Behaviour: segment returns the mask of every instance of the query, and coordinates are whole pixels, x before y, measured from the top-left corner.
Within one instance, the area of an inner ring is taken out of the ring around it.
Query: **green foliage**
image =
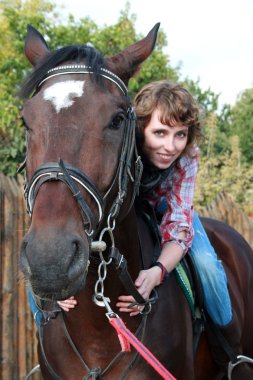
[[[237,134],[240,138],[240,147],[242,151],[244,159],[249,163],[253,163],[253,88],[245,90],[241,95],[237,102],[231,111],[231,134]]]
[[[199,79],[195,82],[187,77],[183,82],[183,83],[190,92],[195,98],[200,105],[205,109],[206,113],[215,112],[217,111],[218,107],[218,101],[219,95],[214,93],[210,88],[204,91],[200,88],[199,81]]]
[[[230,194],[233,198],[247,214],[253,214],[253,205],[252,201],[253,193],[253,166],[249,164],[242,164],[241,159],[242,155],[239,145],[239,136],[235,135],[229,138],[230,152],[223,155],[203,155],[200,160],[200,166],[198,174],[195,196],[195,202],[198,206],[199,210],[212,202],[220,191],[224,191]]]
[[[50,17],[45,17],[52,11],[52,5],[45,1],[32,0],[24,2],[16,0],[11,2],[7,1],[0,2],[0,43],[1,47],[0,60],[0,65],[1,69],[0,74],[0,136],[1,140],[0,151],[0,170],[6,174],[15,175],[18,163],[21,162],[24,156],[25,142],[23,131],[20,126],[19,111],[21,104],[17,96],[17,92],[26,72],[29,70],[29,64],[24,58],[23,50],[27,24],[31,23],[46,33],[46,29],[50,22]]]

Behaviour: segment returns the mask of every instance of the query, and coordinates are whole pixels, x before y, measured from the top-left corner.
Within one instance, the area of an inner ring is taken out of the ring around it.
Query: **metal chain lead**
[[[102,307],[106,307],[107,311],[111,310],[109,306],[110,299],[104,296],[104,282],[107,276],[107,266],[111,264],[112,258],[107,261],[103,256],[103,252],[106,248],[106,243],[102,240],[105,233],[108,232],[111,240],[112,247],[116,246],[115,245],[113,231],[115,227],[115,219],[110,212],[107,219],[107,226],[101,232],[98,241],[94,242],[94,247],[103,246],[103,249],[98,249],[99,254],[101,262],[98,267],[98,280],[96,281],[93,298],[93,302],[97,305]],[[105,243],[102,246],[101,243]]]

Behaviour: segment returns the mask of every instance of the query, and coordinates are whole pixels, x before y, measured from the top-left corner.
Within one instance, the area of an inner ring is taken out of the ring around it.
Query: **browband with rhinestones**
[[[63,66],[58,66],[49,70],[43,80],[39,83],[38,87],[39,87],[47,80],[52,77],[64,74],[80,73],[81,74],[93,74],[94,72],[92,68],[92,67],[84,65],[61,65]],[[128,95],[128,91],[126,86],[124,83],[117,75],[110,71],[104,68],[100,68],[98,74],[115,83],[126,96]]]

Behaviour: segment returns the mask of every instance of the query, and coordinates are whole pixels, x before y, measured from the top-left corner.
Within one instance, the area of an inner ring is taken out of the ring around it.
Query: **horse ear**
[[[46,56],[50,53],[49,49],[45,40],[41,34],[32,26],[28,24],[27,29],[27,34],[25,42],[25,54],[27,58],[33,66],[34,66]]]
[[[141,64],[149,57],[153,50],[156,42],[159,26],[160,28],[160,23],[157,23],[150,31],[147,36],[138,42],[126,48],[118,54],[114,56],[107,59],[106,61],[110,69],[122,79],[126,85],[131,77],[139,70]]]

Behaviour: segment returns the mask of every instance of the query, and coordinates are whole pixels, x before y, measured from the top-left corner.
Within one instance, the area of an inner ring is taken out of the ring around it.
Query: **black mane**
[[[94,74],[98,74],[100,69],[104,63],[104,59],[102,54],[97,50],[93,47],[85,45],[75,45],[71,46],[67,46],[50,53],[40,65],[33,70],[24,83],[21,89],[20,94],[22,98],[27,98],[35,91],[39,84],[44,78],[49,70],[64,62],[69,61],[74,61],[79,65],[85,58],[85,64],[92,67]],[[91,76],[97,81],[101,80],[101,76],[97,75]]]

